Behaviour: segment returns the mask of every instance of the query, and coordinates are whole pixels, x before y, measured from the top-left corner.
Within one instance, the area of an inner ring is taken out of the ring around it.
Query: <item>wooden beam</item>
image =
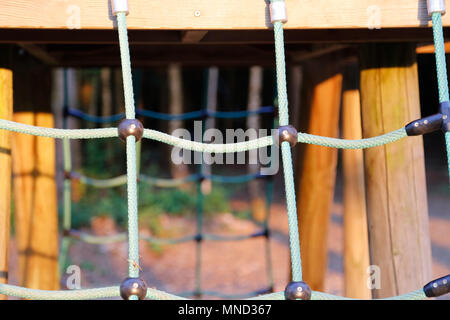
[[[434,54],[435,52],[435,48],[434,44],[419,44],[416,49],[416,53],[419,54]],[[444,44],[445,51],[446,53],[450,53],[450,41],[446,41]]]
[[[398,142],[365,150],[365,171],[371,264],[379,267],[381,287],[373,290],[373,297],[379,298],[401,294],[421,287],[431,278],[431,248],[430,244],[424,157],[422,137],[409,137]],[[420,106],[417,65],[414,44],[374,44],[362,46],[360,58],[361,78],[361,100],[364,137],[372,137],[401,128],[407,123],[420,117]]]
[[[327,236],[334,191],[338,150],[321,146],[309,145],[300,145],[298,149],[302,157],[300,169],[297,173],[297,207],[300,229],[300,239],[303,268],[303,277],[313,290],[324,290],[324,279],[327,266]],[[326,57],[304,64],[304,84],[305,102],[301,104],[310,110],[301,110],[300,131],[323,136],[338,137],[338,132],[342,79],[342,74],[338,71],[333,59]]]
[[[130,12],[128,19],[129,29],[171,29],[186,30],[231,29],[266,29],[271,26],[269,16],[268,1],[254,0],[230,0],[226,2],[206,0],[165,0],[162,6],[160,2],[142,0],[137,0],[129,2]],[[407,28],[423,26],[429,26],[429,20],[426,8],[426,1],[408,0],[345,0],[304,0],[300,3],[296,0],[286,0],[289,19],[286,29],[370,28],[387,28],[398,27]],[[53,1],[31,0],[2,0],[0,4],[0,28],[57,29],[113,29],[115,20],[111,13],[109,1],[101,0]],[[444,25],[450,25],[450,15],[443,15]],[[446,0],[447,7],[450,7],[450,0]]]
[[[57,198],[55,179],[55,143],[53,139],[15,133],[13,137],[12,154],[13,163],[16,239],[19,252],[19,284],[28,288],[54,290],[59,288],[58,265],[58,231]],[[14,121],[27,124],[53,128],[53,116],[50,109],[51,84],[50,70],[39,65],[25,56],[14,59],[18,67],[15,71],[14,86],[15,111],[13,117]]]
[[[25,50],[31,55],[42,62],[46,64],[51,66],[55,66],[59,65],[59,63],[58,59],[57,59],[51,55],[41,46],[28,43],[18,43],[19,46]]]
[[[344,284],[346,297],[362,299],[372,299],[371,291],[367,285],[367,279],[369,275],[367,271],[370,265],[365,191],[364,176],[364,163],[362,150],[342,150],[343,161],[342,165],[343,169],[344,191]],[[342,103],[343,103],[342,118],[342,133],[344,139],[352,139],[356,140],[362,138],[361,112],[359,88],[359,82],[357,62],[346,66],[344,77],[344,85]]]
[[[370,29],[366,28],[356,29],[287,29],[284,34],[286,44],[299,43],[332,43],[343,42],[347,43],[374,42],[433,42],[432,28],[398,28]],[[113,29],[94,30],[90,29],[79,30],[65,29],[1,29],[0,38],[0,43],[18,43],[16,42],[39,44],[89,44],[93,45],[106,44],[118,45],[117,30]],[[205,44],[273,44],[273,33],[272,29],[246,30],[223,30],[209,30],[200,43]],[[181,44],[179,30],[146,30],[134,29],[129,31],[129,38],[130,44],[139,45],[154,45]],[[449,27],[444,27],[444,36],[448,34]]]
[[[184,43],[197,43],[201,41],[205,36],[208,32],[209,31],[182,31],[181,34],[181,42]]]
[[[0,205],[0,283],[8,283],[9,261],[10,220],[11,206],[11,176],[12,172],[11,165],[11,133],[6,130],[0,130],[0,194],[1,198]],[[13,98],[13,78],[12,71],[7,69],[0,69],[0,119],[12,120]],[[8,298],[4,295],[0,295],[0,301]]]

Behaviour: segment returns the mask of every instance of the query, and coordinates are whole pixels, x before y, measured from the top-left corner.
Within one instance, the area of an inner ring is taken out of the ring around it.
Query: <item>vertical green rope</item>
[[[440,103],[450,100],[449,94],[446,63],[444,41],[441,13],[439,12],[432,13],[433,31],[434,43],[435,47],[436,67],[438,81],[439,99]]]
[[[135,109],[134,98],[132,74],[129,49],[126,16],[125,12],[119,12],[117,15],[118,29],[120,49],[124,93],[126,119],[135,119]]]
[[[441,13],[439,12],[432,13],[433,31],[434,42],[435,48],[436,66],[438,83],[439,99],[440,103],[442,103],[450,100],[449,95],[448,81],[447,72],[445,52],[443,31]],[[445,135],[446,146],[449,177],[450,179],[450,135],[448,131]]]
[[[295,191],[293,175],[291,148],[289,142],[283,142],[281,147],[282,149],[282,159],[284,171],[285,188],[289,226],[290,250],[291,254],[292,274],[293,281],[302,281],[302,273],[301,258],[298,227]],[[288,103],[286,79],[286,75],[283,26],[281,21],[276,21],[274,25],[276,63],[277,85],[279,109],[279,122],[280,126],[289,125]],[[276,0],[272,0],[274,3]]]
[[[139,241],[138,228],[137,183],[137,170],[136,147],[136,140],[134,136],[128,136],[126,142],[127,166],[127,182],[128,204],[128,245],[129,249],[128,258],[129,277],[139,277]],[[133,86],[127,31],[126,16],[125,12],[118,12],[117,17],[119,38],[123,79],[126,119],[135,119],[135,108]],[[137,297],[133,297],[135,300]]]
[[[129,136],[126,141],[127,161],[128,204],[128,227],[129,261],[129,277],[139,277],[139,269],[137,266],[139,263],[139,248],[138,225],[137,191],[137,182],[136,159],[136,142],[134,136]]]

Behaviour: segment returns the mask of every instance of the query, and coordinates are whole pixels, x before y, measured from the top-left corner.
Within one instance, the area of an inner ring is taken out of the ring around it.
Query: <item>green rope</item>
[[[441,12],[436,12],[432,14],[433,30],[434,41],[435,49],[436,65],[438,85],[439,99],[439,103],[450,101],[449,94],[447,71],[445,53],[444,40],[442,23]],[[445,136],[447,155],[448,171],[450,180],[450,136],[449,132],[445,132]]]
[[[80,300],[91,299],[114,298],[120,297],[119,286],[92,289],[70,290],[51,291],[45,290],[40,290],[25,288],[12,285],[0,284],[0,292],[5,295],[24,298],[26,299],[47,300]],[[186,300],[186,298],[171,294],[148,287],[147,296],[148,299],[157,300]],[[427,299],[422,289],[420,289],[406,294],[378,300],[420,300]],[[357,300],[314,291],[312,293],[312,300]],[[254,297],[247,300],[284,300],[284,292],[278,292]]]
[[[243,142],[226,144],[211,144],[188,140],[180,138],[154,130],[148,129],[144,129],[144,133],[143,137],[187,150],[205,153],[235,153],[248,151],[271,146],[273,143],[273,136],[267,136]],[[49,128],[27,125],[11,121],[0,119],[0,129],[38,136],[60,139],[88,139],[109,138],[118,137],[117,128],[85,129],[61,129]],[[403,138],[407,136],[404,128],[379,136],[371,138],[356,140],[348,140],[325,137],[302,133],[298,133],[298,142],[305,143],[343,149],[361,149],[370,148],[387,144]]]
[[[297,212],[293,174],[291,148],[289,142],[283,142],[281,147],[282,151],[282,160],[283,164],[285,188],[288,219],[292,274],[293,281],[302,281],[302,272],[301,257],[299,239],[297,216]],[[288,101],[286,79],[283,26],[282,22],[278,21],[274,23],[275,51],[276,61],[277,86],[279,109],[279,121],[281,127],[289,124]]]

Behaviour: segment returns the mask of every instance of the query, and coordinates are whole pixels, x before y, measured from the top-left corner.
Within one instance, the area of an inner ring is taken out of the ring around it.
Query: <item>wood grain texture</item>
[[[2,129],[0,132],[0,215],[0,283],[8,283],[9,259],[10,222],[11,206],[11,176],[12,172],[11,163],[11,132]],[[0,69],[0,119],[12,120],[13,98],[13,78],[12,71],[7,69]],[[0,300],[7,299],[5,295],[0,295]]]
[[[365,171],[371,264],[379,266],[381,273],[381,288],[373,291],[374,298],[378,298],[402,294],[421,287],[431,279],[431,250],[430,245],[426,186],[422,137],[411,137],[395,143],[371,149],[365,150]],[[361,99],[364,137],[371,137],[400,128],[409,122],[420,117],[420,109],[418,79],[415,49],[414,44],[374,44],[362,46],[360,60],[361,66]]]
[[[372,295],[370,290],[367,285],[367,280],[369,275],[367,271],[370,264],[367,219],[366,206],[363,150],[343,150],[342,155],[342,160],[344,191],[344,277],[345,296],[348,297],[362,299],[371,299]],[[344,75],[344,86],[342,102],[343,103],[342,118],[342,137],[345,139],[362,139],[362,133],[360,97],[357,73],[358,72],[356,63],[348,66]]]
[[[57,197],[55,175],[55,143],[54,139],[14,133],[12,148],[13,172],[13,187],[14,191],[16,239],[19,252],[19,284],[26,287],[40,289],[54,290],[59,288],[58,263],[58,230]],[[50,70],[24,57],[15,71],[14,84],[14,96],[15,102],[13,120],[22,123],[39,126],[48,127],[54,127],[53,115],[50,111],[50,92],[51,84]]]
[[[130,13],[128,23],[130,29],[176,29],[180,30],[225,29],[265,29],[271,26],[269,16],[268,1],[256,0],[230,0],[226,2],[206,0],[173,0],[157,1],[135,0],[129,2]],[[411,0],[300,0],[286,0],[289,21],[285,28],[300,29],[363,28],[416,27],[429,25],[425,1]],[[0,28],[59,29],[111,29],[114,25],[114,18],[111,13],[110,0],[71,0],[70,2],[53,0],[1,0],[0,5]],[[444,25],[450,25],[450,15],[444,15]],[[447,7],[450,7],[450,0],[446,0]]]
[[[312,145],[301,146],[302,163],[297,174],[297,208],[299,219],[300,239],[303,268],[303,277],[313,290],[324,290],[324,279],[327,266],[327,236],[334,191],[337,159],[337,150],[330,148]],[[300,120],[307,123],[300,126],[300,131],[323,136],[338,137],[339,116],[342,81],[342,73],[336,73],[334,61],[322,59],[306,65],[304,70],[305,82],[305,91],[310,91],[312,95],[304,105],[310,109],[306,113],[302,112]]]
[[[19,253],[19,283],[23,286],[39,289],[54,290],[59,288],[57,263],[58,253],[58,234],[56,188],[55,179],[55,154],[54,141],[49,138],[36,137],[22,134],[14,134],[13,145],[13,161],[16,233]],[[20,112],[14,114],[14,121],[38,126],[53,127],[53,116],[49,113],[44,113]]]

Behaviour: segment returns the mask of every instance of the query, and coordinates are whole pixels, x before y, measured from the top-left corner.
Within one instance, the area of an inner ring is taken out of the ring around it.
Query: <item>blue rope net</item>
[[[133,284],[141,288],[142,292],[132,291],[130,295],[125,295],[127,279],[119,286],[79,290],[45,291],[26,288],[0,283],[0,294],[32,299],[91,299],[121,297],[133,299],[144,298],[165,300],[170,299],[185,299],[180,295],[174,295],[141,285],[139,281],[139,246],[137,192],[138,184],[136,136],[131,134],[126,137],[127,175],[121,178],[126,180],[128,201],[128,233],[116,236],[108,241],[122,241],[128,239],[128,274]],[[282,140],[281,149],[289,226],[292,278],[295,284],[302,282],[302,273],[294,183],[293,179],[291,142]],[[159,141],[182,148],[201,152],[230,153],[252,150],[264,147],[277,143],[276,138],[271,136],[241,143],[214,145],[180,139],[152,130],[144,129],[142,137]],[[69,139],[94,139],[120,136],[117,128],[73,130],[45,128],[25,125],[10,121],[0,120],[0,129],[48,137],[63,139],[63,146],[67,153],[69,146]],[[125,118],[136,126],[135,118],[136,114],[133,89],[125,12],[119,12],[117,16],[125,101]],[[278,97],[279,101],[279,118],[280,126],[289,126],[289,120],[285,64],[283,26],[281,21],[274,21],[274,28]],[[348,141],[315,136],[298,133],[298,142],[301,142],[340,148],[366,148],[386,144],[407,136],[407,130],[403,128],[389,134],[373,138],[354,141]],[[438,73],[441,100],[448,100],[448,89],[443,50],[442,24],[440,14],[433,14],[433,27],[435,36]],[[448,284],[450,275],[427,284],[424,288],[388,299],[423,299],[430,296],[447,293],[449,288]],[[253,299],[280,300],[288,298],[287,291],[257,295]],[[321,300],[348,299],[324,293],[313,291],[310,298]],[[184,292],[184,296],[203,294],[227,296],[220,293],[204,291],[200,293],[200,286],[198,282],[194,292]],[[99,240],[74,231],[70,236],[77,235],[84,240],[95,242]],[[114,120],[117,118],[110,119],[89,118],[74,111],[74,115],[89,120],[98,121]],[[68,173],[71,169],[70,157],[65,157],[64,168]],[[64,219],[64,230],[70,230],[70,220]],[[173,118],[151,113],[146,113],[149,115],[169,120]],[[176,241],[192,241],[197,235],[193,235]],[[198,231],[202,232],[201,223],[201,215],[198,215]],[[70,202],[70,192],[65,192],[64,198]],[[68,247],[67,236],[63,242],[64,251]],[[201,253],[201,247],[197,246],[197,258]],[[66,179],[65,184],[69,190],[70,179]],[[217,236],[211,235],[208,237],[218,240]],[[446,133],[447,145],[450,135]],[[245,116],[249,113],[242,113],[238,116]],[[284,0],[273,0],[270,2],[278,2]],[[147,239],[152,242],[158,239]],[[199,111],[195,116],[201,116]],[[254,291],[255,295],[262,293]],[[203,176],[200,170],[198,175]]]

